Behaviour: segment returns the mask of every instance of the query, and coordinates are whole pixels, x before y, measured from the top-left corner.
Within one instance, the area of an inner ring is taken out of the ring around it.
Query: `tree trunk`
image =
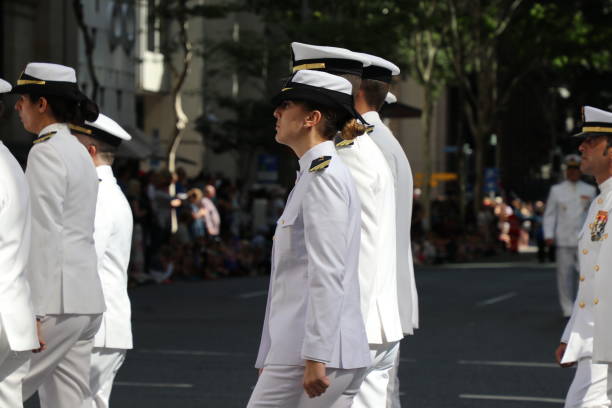
[[[425,84],[424,101],[424,108],[421,117],[421,123],[423,131],[423,157],[425,164],[424,168],[422,197],[423,211],[423,227],[425,231],[429,231],[431,226],[431,198],[432,170],[431,147],[431,124],[433,117],[434,102],[431,87]]]
[[[484,160],[486,153],[486,132],[482,127],[478,127],[477,131],[473,134],[475,141],[475,169],[474,195],[473,209],[476,217],[482,205],[484,184]]]
[[[182,68],[180,72],[175,73],[176,79],[172,91],[175,125],[173,131],[173,136],[168,151],[168,169],[173,177],[176,170],[176,155],[183,137],[183,132],[187,125],[189,120],[182,107],[182,89],[189,74],[193,55],[192,50],[192,46],[188,34],[188,22],[186,14],[182,13],[179,19],[179,34],[181,42],[181,48],[183,52]],[[178,226],[176,211],[173,207],[171,211],[171,233],[176,233]],[[169,187],[169,193],[173,198],[176,194],[176,185],[173,179]],[[172,66],[171,56],[167,54],[166,58],[170,66]],[[181,7],[185,7],[185,2],[184,0]]]

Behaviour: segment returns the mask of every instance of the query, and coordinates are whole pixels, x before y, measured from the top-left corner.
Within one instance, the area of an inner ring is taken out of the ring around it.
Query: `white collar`
[[[68,127],[66,123],[54,123],[45,127],[40,131],[38,135],[41,136],[50,132],[56,131],[65,130],[69,133]]]
[[[114,173],[113,175],[112,167],[108,165],[102,165],[95,168],[98,176],[100,180],[115,180]]]
[[[381,123],[382,121],[378,112],[376,111],[370,111],[361,115],[368,124],[372,125],[377,123]]]
[[[612,191],[612,177],[609,178],[601,184],[600,183],[599,188],[602,193]]]
[[[322,156],[335,156],[335,149],[334,145],[332,141],[325,141],[314,146],[306,152],[304,154],[299,160],[300,172],[307,171],[310,167],[313,160]]]

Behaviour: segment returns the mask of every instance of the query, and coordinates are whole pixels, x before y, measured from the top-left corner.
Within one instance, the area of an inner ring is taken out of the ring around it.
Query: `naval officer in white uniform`
[[[132,238],[133,220],[131,209],[113,174],[112,166],[117,149],[122,142],[131,140],[131,136],[114,120],[100,113],[95,123],[87,122],[82,126],[70,125],[71,131],[87,149],[93,160],[100,181],[97,200],[94,237],[98,262],[98,271],[102,284],[106,306],[101,325],[94,339],[94,347],[91,359],[90,381],[92,401],[88,408],[108,408],[114,378],[125,360],[126,350],[132,349],[131,312],[130,302],[127,291],[129,262]]]
[[[400,69],[394,64],[382,58],[367,54],[360,54],[370,61],[370,65],[363,69],[361,86],[355,101],[356,109],[372,127],[368,135],[381,150],[391,170],[393,177],[395,193],[396,213],[396,253],[397,295],[403,335],[412,335],[419,326],[418,299],[414,273],[411,244],[411,225],[413,198],[413,178],[410,165],[402,147],[389,128],[383,123],[378,112],[385,102],[392,103],[396,101],[395,96],[389,93],[390,84],[393,76],[399,75]],[[400,359],[398,350],[394,363],[394,370],[390,373],[388,395],[388,406],[395,408],[400,407],[399,394],[399,381],[397,374]],[[367,396],[368,377],[361,388]]]
[[[354,111],[351,85],[347,80],[322,72],[304,70],[296,73],[275,98],[276,140],[290,147],[299,158],[300,171],[283,213],[278,221],[273,244],[270,285],[261,342],[256,365],[262,371],[248,404],[248,408],[273,407],[311,408],[350,407],[362,381],[366,368],[370,363],[366,333],[360,310],[358,259],[360,239],[360,203],[351,175],[336,153],[332,139],[339,130],[352,137],[365,129],[348,120],[359,115]]]
[[[578,264],[577,236],[584,223],[590,203],[596,194],[596,188],[581,180],[580,159],[578,155],[572,154],[565,157],[566,173],[566,180],[551,187],[547,201],[543,221],[544,238],[548,246],[556,245],[556,252],[557,282],[559,300],[563,316],[568,318],[571,314],[576,291]]]
[[[26,176],[30,189],[32,212],[32,243],[27,274],[31,288],[35,314],[41,322],[43,336],[49,349],[33,356],[29,372],[23,383],[23,397],[27,400],[37,389],[42,408],[80,407],[89,393],[90,359],[94,336],[99,327],[105,307],[97,266],[93,235],[96,200],[99,182],[95,169],[87,151],[69,131],[68,123],[81,123],[85,120],[96,121],[98,114],[98,106],[83,95],[78,88],[74,69],[61,65],[45,63],[28,63],[12,92],[20,95],[15,107],[26,131],[39,135],[28,155]]]
[[[353,407],[386,407],[389,381],[399,347],[399,341],[403,338],[397,290],[396,243],[396,209],[394,181],[392,173],[381,150],[368,135],[364,135],[348,139],[340,137],[336,139],[336,146],[339,156],[348,167],[355,182],[361,203],[361,244],[359,256],[359,278],[361,294],[361,309],[363,316],[373,363],[368,369],[366,377],[353,403]],[[321,70],[338,75],[354,75],[357,79],[356,86],[361,86],[362,72],[370,67],[370,59],[364,56],[345,49],[330,47],[323,47],[293,42],[292,47],[294,58],[294,72],[302,66],[315,66],[319,64]]]
[[[22,381],[28,370],[32,350],[39,350],[41,346],[38,340],[36,329],[36,322],[30,295],[30,288],[25,276],[30,249],[31,231],[31,218],[28,186],[22,168],[7,148],[0,140],[0,406],[7,408],[22,408]],[[8,93],[11,89],[10,84],[0,78],[0,93]],[[0,116],[5,108],[0,100]]]
[[[565,401],[565,408],[598,408],[609,407],[611,402],[612,383],[608,381],[609,373],[609,365],[612,361],[612,329],[610,323],[612,316],[612,254],[609,220],[612,207],[612,113],[586,106],[583,111],[582,132],[578,135],[584,138],[579,148],[582,155],[581,168],[583,173],[594,176],[601,192],[591,204],[586,220],[578,236],[579,264],[579,289],[572,313],[555,354],[558,362],[564,367],[577,365],[577,369]]]

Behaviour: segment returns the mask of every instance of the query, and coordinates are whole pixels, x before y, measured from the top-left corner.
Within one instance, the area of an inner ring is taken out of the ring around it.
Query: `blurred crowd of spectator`
[[[235,183],[219,174],[214,175],[202,173],[190,180],[182,167],[173,175],[166,170],[143,172],[129,165],[117,169],[118,181],[131,205],[134,217],[133,243],[130,267],[130,284],[135,285],[151,282],[168,283],[178,279],[187,280],[213,279],[227,277],[269,274],[271,245],[276,222],[283,210],[287,192],[277,186],[256,186],[247,190],[239,183]],[[431,202],[431,227],[425,228],[422,205],[417,194],[414,202],[412,236],[413,259],[416,264],[430,264],[471,261],[506,252],[514,253],[537,248],[540,261],[549,260],[554,252],[544,246],[542,230],[543,202],[525,202],[518,199],[509,200],[499,197],[484,199],[482,209],[475,216],[468,210],[463,217],[458,200],[451,197],[440,197]],[[175,192],[171,196],[170,187],[174,180]]]
[[[262,274],[268,273],[273,227],[283,208],[283,190],[256,189],[243,193],[241,187],[220,175],[201,174],[192,179],[188,179],[185,171],[180,167],[173,176],[167,171],[156,171],[142,172],[125,165],[117,171],[118,182],[130,203],[134,217],[133,242],[129,274],[131,286],[148,282],[169,283],[176,279],[191,280]],[[263,217],[254,225],[253,212],[255,202],[264,204]],[[170,195],[170,185],[175,181],[175,194]]]
[[[517,198],[510,200],[499,196],[492,198],[485,198],[479,212],[474,217],[473,212],[468,211],[462,216],[458,199],[439,197],[431,203],[431,228],[425,234],[422,206],[417,197],[414,205],[413,216],[412,239],[414,261],[418,264],[433,264],[447,262],[463,262],[476,260],[506,252],[511,253],[537,251],[539,262],[554,261],[554,250],[545,246],[542,228],[542,221],[545,205],[544,201],[528,202]],[[467,209],[471,208],[470,202]]]

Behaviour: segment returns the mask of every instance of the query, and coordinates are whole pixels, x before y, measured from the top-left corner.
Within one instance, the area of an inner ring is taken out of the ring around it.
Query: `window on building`
[[[160,19],[155,16],[156,7],[158,6],[160,0],[148,0],[147,7],[147,49],[152,52],[158,52],[160,48]]]
[[[137,95],[135,99],[136,126],[143,131],[144,127],[145,118],[144,109],[144,97],[141,95]]]
[[[117,110],[120,111],[122,108],[122,92],[121,90],[117,90],[116,93],[117,106]]]

